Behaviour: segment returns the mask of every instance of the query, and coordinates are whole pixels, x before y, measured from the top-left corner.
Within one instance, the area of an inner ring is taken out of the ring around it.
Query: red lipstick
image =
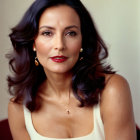
[[[55,62],[60,63],[64,62],[69,58],[65,56],[53,56],[55,57],[51,57],[51,60]]]

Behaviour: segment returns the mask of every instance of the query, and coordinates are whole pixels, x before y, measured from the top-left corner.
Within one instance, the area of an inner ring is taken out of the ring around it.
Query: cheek
[[[45,54],[49,52],[49,48],[50,48],[48,44],[48,43],[41,41],[36,41],[35,44],[36,42],[36,46],[37,54],[45,55],[47,55]]]
[[[70,47],[69,48],[72,54],[77,56],[78,54],[79,56],[81,45],[81,41],[79,41],[71,43]]]

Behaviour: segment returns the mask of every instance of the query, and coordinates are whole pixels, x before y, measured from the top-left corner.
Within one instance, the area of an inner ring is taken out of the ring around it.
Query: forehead
[[[39,21],[39,26],[43,25],[44,24],[52,24],[52,25],[57,23],[60,24],[75,24],[79,26],[80,26],[80,19],[77,13],[74,9],[69,6],[65,5],[61,5],[57,6],[54,6],[46,9],[42,14]]]

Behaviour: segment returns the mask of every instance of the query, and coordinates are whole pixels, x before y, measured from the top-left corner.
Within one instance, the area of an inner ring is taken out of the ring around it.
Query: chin
[[[62,74],[71,73],[71,69],[59,69],[57,70],[56,70],[51,71],[58,74]]]
[[[74,67],[75,63],[69,63],[69,65],[65,63],[65,65],[59,64],[61,65],[54,64],[56,65],[47,65],[45,69],[43,69],[47,72],[52,73],[50,72],[55,73],[62,74],[71,73],[72,68]]]
[[[64,67],[56,67],[54,68],[55,67],[48,69],[49,68],[45,69],[44,69],[47,73],[50,72],[48,73],[52,73],[61,74],[70,73],[70,72],[72,68],[73,67],[66,67],[68,68]]]

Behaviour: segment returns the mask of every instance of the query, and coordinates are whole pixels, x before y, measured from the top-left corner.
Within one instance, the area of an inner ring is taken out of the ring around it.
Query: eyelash
[[[53,33],[49,31],[46,31],[42,32],[42,35],[47,36],[51,36],[52,34]]]
[[[66,33],[67,36],[67,34],[73,37],[77,35],[78,34],[74,31],[68,31],[70,32]]]
[[[78,34],[74,31],[70,31],[65,34],[67,35],[73,37],[77,35]],[[41,35],[46,36],[51,36],[53,33],[49,31],[45,31],[41,33]]]

